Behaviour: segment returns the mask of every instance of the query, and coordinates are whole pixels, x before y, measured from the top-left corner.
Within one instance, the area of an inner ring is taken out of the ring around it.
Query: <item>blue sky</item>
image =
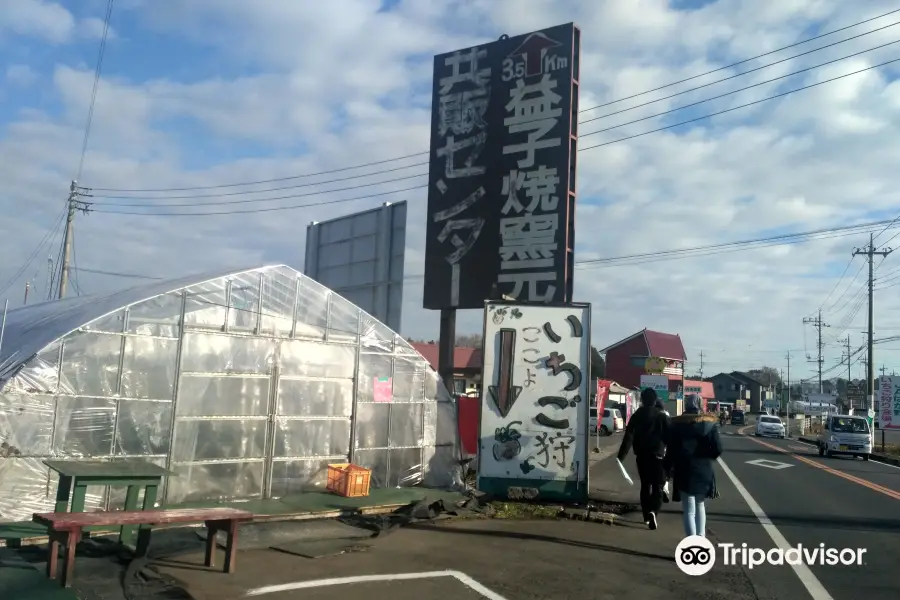
[[[427,149],[432,55],[553,24],[575,21],[583,32],[581,107],[595,106],[705,72],[896,8],[879,0],[863,11],[840,1],[760,4],[750,1],[681,2],[617,0],[596,4],[561,0],[521,12],[511,0],[436,2],[357,0],[320,5],[263,0],[244,2],[118,0],[115,7],[82,184],[90,187],[159,188],[217,185],[299,175],[410,154]],[[895,216],[899,209],[894,151],[900,94],[891,86],[899,71],[892,67],[670,130],[580,153],[577,255],[586,259],[705,245]],[[681,332],[690,351],[716,347],[710,368],[735,368],[803,343],[802,317],[818,307],[843,271],[853,246],[865,244],[866,234],[806,244],[682,260],[576,271],[576,292],[600,310],[594,337],[599,345],[645,327]],[[16,271],[51,228],[77,164],[105,1],[22,0],[19,12],[0,14],[0,181],[0,201],[12,217],[0,248],[10,265],[0,270],[0,285]],[[101,212],[129,203],[109,197],[75,224],[79,264],[87,269],[166,276],[267,261],[302,265],[306,224],[404,198],[410,202],[406,273],[422,273],[424,193],[406,192],[389,196],[282,212],[202,217],[123,216]],[[647,120],[583,139],[582,147],[680,122],[900,56],[900,45],[690,108],[684,105],[900,38],[900,26],[794,60],[582,126],[582,134],[651,115]],[[421,280],[410,281],[404,292],[404,333],[433,339],[437,332],[437,316],[421,309]],[[582,115],[591,119],[818,46],[814,44]],[[366,189],[265,203],[264,187],[236,187],[261,206],[279,206],[354,197]],[[59,237],[53,237],[10,289],[22,289],[26,277],[42,282],[47,254],[56,255]],[[82,273],[79,279],[88,292],[103,292],[134,281]],[[885,328],[900,325],[888,291],[879,302]],[[887,18],[834,36],[832,42],[900,19]],[[477,314],[460,315],[461,330],[480,330]],[[371,194],[409,186],[400,182],[369,187]],[[410,169],[360,180],[369,183],[418,171]],[[849,332],[860,331],[865,311],[848,322]],[[848,314],[831,305],[829,319],[840,323]],[[319,192],[354,183],[312,187]]]

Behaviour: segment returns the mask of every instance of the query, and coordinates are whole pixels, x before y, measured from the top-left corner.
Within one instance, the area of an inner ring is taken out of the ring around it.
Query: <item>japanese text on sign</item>
[[[440,194],[455,198],[462,195],[459,184],[453,181],[483,175],[487,169],[479,161],[487,139],[485,116],[489,105],[491,68],[482,66],[487,60],[487,49],[475,48],[454,53],[443,60],[450,73],[439,79],[438,116],[438,133],[445,142],[436,151],[436,156],[444,161],[443,175],[435,184]],[[442,245],[449,242],[450,248],[444,259],[451,265],[451,306],[459,305],[460,273],[460,261],[472,248],[482,232],[485,220],[476,214],[466,215],[467,211],[481,200],[486,193],[483,187],[478,188],[450,206],[433,214],[434,223],[444,223],[437,238]]]
[[[503,147],[503,155],[518,155],[517,167],[503,178],[500,230],[501,242],[500,252],[501,260],[498,282],[514,285],[508,295],[526,301],[548,302],[554,298],[557,278],[554,258],[558,248],[559,215],[558,211],[560,178],[556,168],[542,165],[538,151],[559,147],[563,142],[561,136],[547,137],[562,117],[562,109],[558,106],[562,97],[555,91],[558,82],[547,72],[539,80],[528,84],[521,78],[516,81],[516,86],[510,90],[510,99],[506,106],[507,116],[504,121],[510,139],[516,141]]]

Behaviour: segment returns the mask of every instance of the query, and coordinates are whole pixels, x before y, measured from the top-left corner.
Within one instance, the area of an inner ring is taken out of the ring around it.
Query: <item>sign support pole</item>
[[[439,339],[438,372],[449,392],[454,395],[455,391],[453,384],[454,372],[454,361],[456,330],[456,316],[457,310],[454,308],[445,308],[440,310],[440,328]]]

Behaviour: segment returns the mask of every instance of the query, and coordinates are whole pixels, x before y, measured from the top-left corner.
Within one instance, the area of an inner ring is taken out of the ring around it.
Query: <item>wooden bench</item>
[[[138,557],[146,556],[150,543],[152,526],[204,522],[207,530],[205,565],[212,568],[215,564],[216,534],[220,531],[225,532],[227,537],[224,572],[231,573],[235,570],[238,523],[253,520],[253,513],[231,508],[207,508],[203,509],[175,509],[79,513],[59,512],[33,514],[33,521],[47,527],[50,544],[46,571],[49,578],[55,579],[57,575],[57,565],[60,546],[65,546],[65,563],[61,578],[62,588],[70,587],[74,569],[75,549],[81,539],[83,528],[93,526],[139,526],[136,553]]]

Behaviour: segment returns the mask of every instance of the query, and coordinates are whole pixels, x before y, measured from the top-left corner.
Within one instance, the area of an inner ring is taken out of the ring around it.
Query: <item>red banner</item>
[[[602,379],[598,379],[597,384],[596,398],[597,406],[597,421],[596,427],[599,432],[602,423],[604,407],[608,401],[611,381]]]
[[[457,400],[457,413],[459,433],[461,443],[463,451],[466,455],[476,455],[478,448],[478,421],[480,410],[480,397],[474,396],[459,396]]]

